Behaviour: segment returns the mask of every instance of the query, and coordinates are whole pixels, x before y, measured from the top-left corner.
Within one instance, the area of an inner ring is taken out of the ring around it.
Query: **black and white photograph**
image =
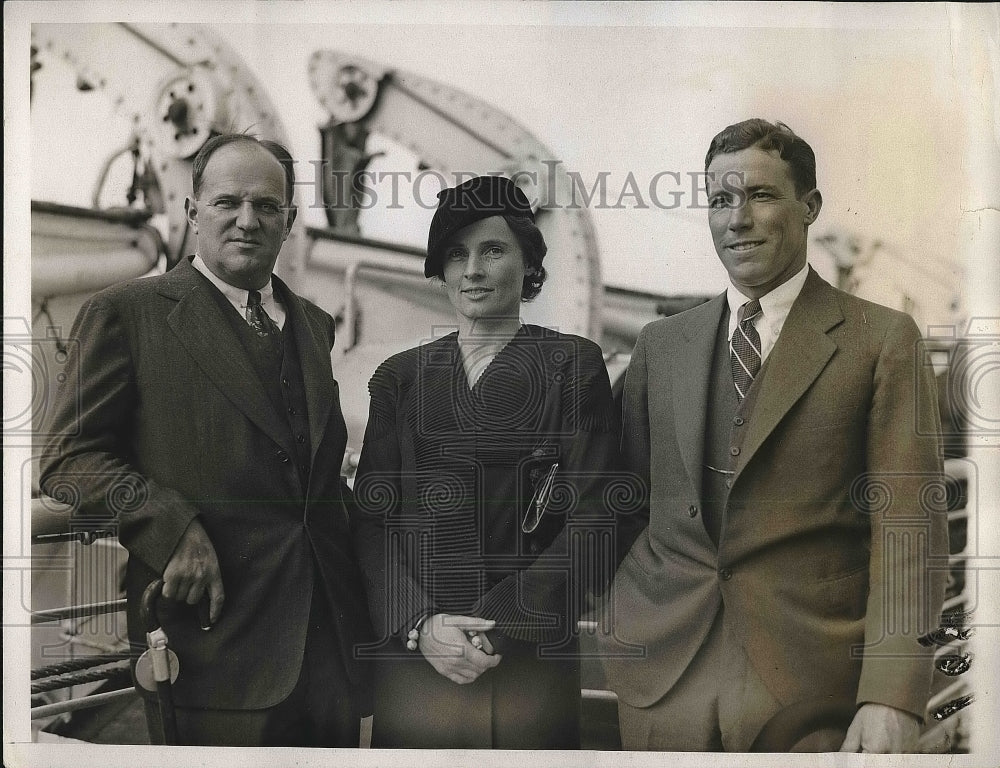
[[[4,766],[262,765],[657,765],[730,766],[995,765],[1000,755],[1000,3],[945,3],[230,0],[168,3],[58,0],[4,4]]]

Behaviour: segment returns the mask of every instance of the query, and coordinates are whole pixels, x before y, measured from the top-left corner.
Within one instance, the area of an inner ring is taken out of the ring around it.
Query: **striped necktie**
[[[738,316],[739,320],[730,342],[730,351],[731,365],[734,382],[738,395],[741,400],[745,397],[761,366],[761,344],[759,335],[753,324],[754,319],[762,312],[759,301],[755,299],[742,304]]]

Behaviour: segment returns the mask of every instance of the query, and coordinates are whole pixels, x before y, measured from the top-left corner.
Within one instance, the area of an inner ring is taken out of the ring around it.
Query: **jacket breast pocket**
[[[567,492],[565,477],[560,477],[560,448],[557,442],[547,439],[538,443],[522,461],[519,474],[518,513],[522,534],[529,536],[534,549],[545,546],[558,533],[565,521],[564,498]]]

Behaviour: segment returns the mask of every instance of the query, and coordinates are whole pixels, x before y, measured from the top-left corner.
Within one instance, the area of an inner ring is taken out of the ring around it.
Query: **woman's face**
[[[519,316],[523,279],[527,271],[521,247],[515,235],[501,215],[480,220],[456,232],[446,241],[443,251],[443,275],[449,298],[457,313],[469,320],[504,317],[515,317]]]

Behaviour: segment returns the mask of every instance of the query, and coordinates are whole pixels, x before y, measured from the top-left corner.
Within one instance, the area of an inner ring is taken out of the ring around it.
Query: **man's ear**
[[[197,232],[197,202],[190,197],[186,197],[184,205],[187,220],[189,225],[193,231]]]
[[[291,204],[286,211],[286,219],[284,237],[287,238],[291,230],[297,215],[297,206]]]
[[[823,202],[821,194],[818,189],[813,189],[800,199],[807,207],[804,223],[808,226],[815,222],[821,210]]]

